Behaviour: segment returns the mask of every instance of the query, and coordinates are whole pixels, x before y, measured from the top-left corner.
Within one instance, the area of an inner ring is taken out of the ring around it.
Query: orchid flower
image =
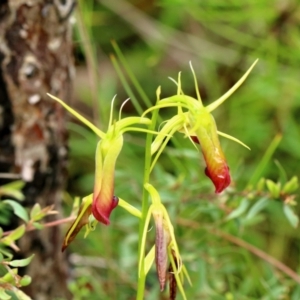
[[[151,120],[143,117],[130,117],[122,119],[119,117],[119,121],[113,121],[113,117],[112,108],[111,108],[109,125],[106,134],[74,110],[61,100],[52,95],[48,94],[52,99],[58,102],[71,113],[91,129],[101,140],[98,142],[96,152],[95,181],[92,201],[85,199],[79,212],[77,218],[67,233],[63,248],[64,249],[74,238],[81,228],[83,226],[88,223],[89,214],[92,214],[96,220],[106,225],[110,223],[109,218],[112,211],[118,204],[118,197],[114,196],[114,172],[116,161],[121,151],[123,144],[123,134],[127,131],[142,131],[149,132],[149,130],[134,127],[130,127],[134,124],[150,125]]]
[[[63,252],[68,246],[75,238],[84,225],[86,227],[86,231],[84,237],[88,235],[90,231],[93,231],[97,222],[98,222],[95,218],[92,213],[92,205],[94,197],[92,193],[82,199],[82,203],[77,214],[76,218],[70,227],[65,236],[62,247]],[[115,196],[114,195],[115,200],[120,208],[121,207],[127,211],[131,214],[136,217],[141,218],[141,212],[136,208],[124,200]]]
[[[177,95],[167,98],[158,101],[158,104],[145,111],[143,117],[149,112],[157,109],[169,107],[178,107],[178,113],[166,122],[153,142],[151,150],[152,155],[157,152],[156,156],[153,161],[152,168],[172,135],[177,131],[182,132],[190,139],[193,144],[199,143],[206,163],[205,173],[212,181],[215,187],[215,192],[220,193],[230,184],[231,180],[227,163],[219,142],[218,135],[220,135],[239,143],[249,149],[250,148],[237,139],[217,130],[216,124],[211,112],[219,106],[240,87],[256,64],[258,60],[256,60],[242,77],[233,87],[217,100],[204,108],[198,88],[196,76],[191,64],[190,65],[194,78],[197,99],[184,95],[181,89],[181,74],[178,75],[178,82],[175,82],[177,86]]]

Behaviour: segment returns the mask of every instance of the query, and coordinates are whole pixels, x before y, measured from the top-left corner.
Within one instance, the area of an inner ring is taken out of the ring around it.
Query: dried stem
[[[260,249],[248,243],[243,240],[222,231],[218,229],[207,229],[210,233],[222,238],[238,246],[243,248],[265,261],[285,274],[299,284],[300,284],[300,277],[297,273],[280,261],[276,259]],[[180,224],[194,229],[198,229],[202,226],[197,222],[181,218],[176,221]]]

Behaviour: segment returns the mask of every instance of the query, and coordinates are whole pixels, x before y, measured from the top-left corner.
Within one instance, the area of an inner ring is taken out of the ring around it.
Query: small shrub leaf
[[[23,259],[18,260],[14,260],[10,262],[9,263],[10,266],[15,267],[23,267],[28,265],[31,261],[34,256],[34,255],[33,253],[30,257]]]
[[[250,204],[248,199],[244,198],[241,202],[239,206],[229,214],[226,218],[227,222],[229,220],[231,220],[240,216],[246,211],[249,205]]]
[[[11,299],[11,296],[7,295],[5,292],[4,288],[0,287],[0,299],[2,300],[6,300]]]
[[[267,206],[269,199],[265,198],[262,198],[256,202],[250,209],[246,216],[246,220],[252,219],[254,217],[263,209]]]
[[[25,208],[17,202],[12,200],[6,200],[2,202],[5,203],[11,206],[13,210],[15,215],[22,219],[23,221],[27,222],[29,221],[29,217],[27,212]]]
[[[297,176],[293,176],[284,186],[282,191],[287,194],[289,194],[295,192],[295,190],[299,187],[298,180]]]
[[[20,281],[21,286],[28,286],[31,282],[32,280],[30,276],[26,275],[25,276],[24,275]]]
[[[292,209],[289,205],[285,204],[284,205],[283,210],[285,215],[287,219],[291,225],[291,226],[295,228],[297,227],[299,222],[299,218]]]
[[[267,181],[266,179],[266,184],[268,189],[271,194],[272,197],[276,199],[279,198],[280,194],[280,184],[278,184],[274,182],[273,181],[268,179]]]
[[[32,220],[36,220],[35,217],[41,212],[41,208],[39,203],[35,203],[30,212],[30,219]]]

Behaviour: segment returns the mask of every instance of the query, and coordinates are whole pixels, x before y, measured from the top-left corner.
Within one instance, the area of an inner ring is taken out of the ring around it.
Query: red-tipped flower
[[[101,140],[98,144],[96,152],[96,163],[95,180],[93,196],[92,209],[92,213],[97,220],[102,223],[106,225],[110,224],[109,218],[112,211],[118,204],[118,198],[114,196],[114,176],[115,164],[123,145],[123,138],[122,133],[116,136],[111,138]]]
[[[240,87],[256,64],[258,60],[256,60],[238,82],[223,95],[212,103],[204,107],[200,95],[196,75],[190,62],[190,65],[194,79],[197,99],[185,95],[181,89],[181,73],[178,74],[178,81],[176,82],[177,88],[177,95],[160,100],[157,105],[147,110],[144,115],[152,110],[167,107],[177,107],[179,113],[167,121],[153,142],[151,148],[151,154],[158,152],[154,160],[157,160],[163,149],[157,150],[161,147],[165,147],[174,132],[179,131],[184,133],[188,136],[196,143],[200,143],[207,166],[204,173],[211,179],[215,187],[215,192],[219,193],[229,186],[231,180],[229,172],[229,168],[227,164],[218,139],[218,134],[241,144],[250,150],[250,148],[234,137],[218,131],[213,116],[210,114],[227,99]]]
[[[193,124],[195,129],[195,137],[194,135],[191,137],[193,141],[200,144],[206,164],[205,173],[212,181],[215,187],[215,193],[221,193],[230,184],[231,180],[229,172],[229,168],[226,162],[225,157],[222,150],[219,142],[217,129],[215,121],[212,115],[205,110],[205,108],[202,108],[200,113],[197,117],[197,123]],[[195,116],[190,117],[192,123]]]

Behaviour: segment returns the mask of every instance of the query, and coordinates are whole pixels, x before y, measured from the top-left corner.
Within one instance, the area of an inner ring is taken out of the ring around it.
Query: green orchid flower
[[[78,211],[77,216],[67,232],[64,239],[62,247],[63,252],[68,246],[75,238],[84,225],[86,228],[85,237],[92,231],[94,230],[96,225],[98,221],[95,218],[92,213],[92,205],[94,197],[92,193],[82,199],[82,203]],[[119,207],[121,207],[134,216],[141,219],[141,212],[136,208],[124,200],[119,198],[114,201],[117,201]]]
[[[184,94],[181,89],[181,81],[179,72],[177,87],[177,95],[167,98],[158,101],[158,104],[145,111],[144,116],[151,111],[162,108],[171,107],[178,107],[178,113],[166,122],[160,132],[152,143],[151,151],[152,155],[157,152],[157,154],[153,161],[151,168],[152,169],[162,151],[173,134],[177,131],[184,133],[194,143],[200,144],[204,158],[206,162],[205,174],[210,178],[215,186],[215,192],[219,193],[229,186],[231,180],[228,166],[219,141],[218,134],[239,143],[249,149],[244,143],[233,137],[218,131],[215,120],[211,113],[227,99],[240,87],[256,64],[258,60],[256,60],[242,77],[231,89],[218,99],[204,108],[200,95],[194,70],[191,64],[191,69],[194,77],[197,100]]]
[[[70,107],[60,99],[52,95],[48,94],[53,99],[58,102],[72,114],[92,130],[100,139],[97,145],[96,152],[95,179],[92,202],[84,202],[83,207],[79,212],[76,222],[77,226],[72,226],[73,231],[66,234],[68,235],[67,241],[69,242],[64,243],[63,248],[75,237],[72,235],[88,222],[88,215],[92,214],[96,220],[106,225],[110,223],[109,218],[112,211],[118,204],[118,198],[114,194],[114,171],[117,159],[123,147],[123,134],[128,131],[140,131],[149,132],[149,130],[131,126],[135,124],[146,125],[151,125],[151,119],[140,117],[130,117],[121,119],[119,115],[119,121],[113,121],[112,107],[111,109],[109,125],[106,133],[103,132],[77,112]]]

